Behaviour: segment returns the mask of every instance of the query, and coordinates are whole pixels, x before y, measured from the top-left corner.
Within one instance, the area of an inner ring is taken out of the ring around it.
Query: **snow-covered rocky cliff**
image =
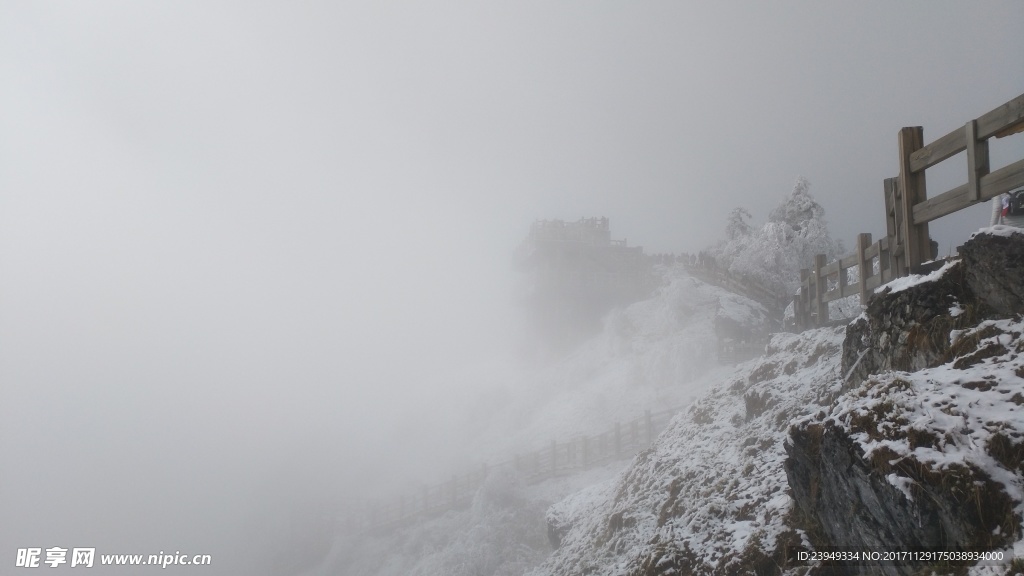
[[[484,453],[497,454],[566,434],[584,433],[655,404],[690,401],[649,448],[631,459],[530,485],[512,471],[495,468],[470,506],[385,531],[339,537],[327,558],[311,574],[422,575],[527,574],[531,576],[735,574],[1012,574],[1022,566],[1011,559],[1024,553],[1021,524],[1024,496],[1024,335],[1024,264],[1024,234],[992,228],[965,245],[962,259],[929,275],[902,279],[875,293],[864,314],[848,326],[772,336],[762,357],[732,366],[714,361],[716,317],[755,326],[764,321],[764,310],[752,302],[691,278],[680,269],[665,269],[666,284],[654,297],[608,316],[603,332],[561,361],[541,369],[502,410],[494,411],[478,442]],[[997,552],[1004,560],[967,566],[932,562],[826,562],[805,559],[809,553],[833,551],[840,546],[860,553],[916,550]]]
[[[865,314],[847,328],[810,330],[799,335],[775,334],[763,359],[738,368],[676,419],[651,449],[639,455],[627,470],[608,482],[565,499],[548,511],[549,529],[558,535],[559,548],[533,575],[802,574],[898,574],[966,572],[967,566],[932,561],[827,563],[801,560],[799,553],[849,547],[861,553],[915,550],[948,551],[992,551],[1004,560],[969,566],[973,574],[1007,574],[1020,568],[1010,558],[1022,554],[1021,525],[1024,464],[1024,371],[1021,311],[1024,264],[1013,257],[1024,254],[1024,234],[997,228],[975,237],[964,247],[962,260],[928,276],[903,279],[874,295]]]
[[[599,487],[563,500],[549,511],[549,523],[561,536],[561,546],[534,575],[739,573],[783,563],[787,547],[803,542],[790,516],[793,508],[783,464],[786,458],[784,447],[790,421],[830,405],[841,389],[839,367],[843,328],[813,330],[799,335],[775,334],[763,359],[739,366],[677,418],[649,450],[639,455],[627,470]]]

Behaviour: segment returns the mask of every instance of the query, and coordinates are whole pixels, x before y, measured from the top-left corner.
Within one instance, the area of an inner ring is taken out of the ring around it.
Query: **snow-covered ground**
[[[652,447],[635,457],[528,486],[510,470],[496,467],[470,506],[389,531],[337,537],[325,561],[305,575],[339,574],[448,576],[478,574],[558,576],[701,571],[722,575],[777,565],[784,546],[811,544],[796,524],[784,465],[790,426],[803,422],[827,422],[850,433],[869,458],[877,451],[942,470],[956,466],[979,470],[1003,487],[1021,515],[1024,484],[1013,460],[1024,439],[1024,399],[1016,388],[1024,374],[1024,320],[996,320],[949,335],[960,355],[942,366],[917,372],[881,374],[850,390],[839,367],[845,327],[773,335],[764,356],[735,366],[720,366],[715,360],[715,318],[725,316],[741,323],[761,321],[763,310],[755,303],[689,277],[680,269],[668,268],[666,285],[648,300],[609,315],[603,331],[560,362],[542,368],[489,422],[477,444],[483,457],[500,457],[500,452],[542,446],[554,437],[594,432],[649,408],[694,401],[671,422]],[[909,498],[914,498],[914,481],[895,470],[886,479]],[[989,566],[971,570],[978,575],[1001,573]]]
[[[339,534],[326,558],[318,566],[301,574],[305,576],[466,576],[485,575],[518,576],[541,563],[551,553],[552,547],[547,535],[545,512],[552,503],[566,496],[600,483],[621,471],[625,463],[618,461],[569,476],[556,477],[534,485],[526,485],[508,469],[495,469],[468,507],[448,511],[438,516],[386,530]]]
[[[771,556],[781,538],[799,539],[786,522],[791,505],[783,463],[786,457],[783,446],[790,420],[829,405],[840,389],[839,359],[844,328],[812,330],[799,335],[775,334],[764,358],[735,367],[731,375],[717,383],[663,432],[651,450],[640,455],[630,468],[616,479],[563,500],[548,512],[552,522],[565,530],[562,546],[532,575],[623,574],[654,565],[697,566],[723,574],[758,559]]]
[[[1024,348],[1024,320],[988,320],[971,329],[954,332],[951,336],[952,346],[963,345],[965,352],[946,364],[912,373],[892,372],[876,376],[840,398],[822,421],[846,431],[860,445],[866,459],[877,458],[889,463],[893,470],[885,478],[911,501],[923,494],[915,489],[918,482],[904,471],[926,469],[938,473],[948,482],[961,475],[970,476],[973,484],[980,485],[978,478],[992,479],[1015,504],[1013,513],[1018,517],[1008,525],[995,527],[994,533],[1007,530],[1020,535],[1020,519],[1024,514],[1024,472],[1019,463],[1024,441],[1024,359],[1020,356]],[[980,566],[971,570],[975,574],[1005,574],[1005,566]],[[1014,557],[1024,557],[1024,539],[1015,543]],[[996,504],[987,498],[986,506]]]
[[[1024,399],[1020,385],[1024,378],[1024,320],[988,320],[973,328],[950,333],[953,355],[947,363],[914,373],[890,372],[874,376],[855,388],[847,388],[839,366],[845,328],[811,330],[798,335],[775,334],[763,358],[740,366],[675,419],[650,450],[639,455],[629,469],[617,477],[567,497],[549,510],[549,521],[559,534],[561,545],[531,576],[650,574],[730,574],[779,569],[783,546],[812,546],[807,536],[798,528],[784,465],[790,426],[823,423],[845,431],[860,447],[866,460],[878,459],[892,471],[884,478],[910,501],[922,494],[905,470],[938,482],[940,492],[945,481],[963,477],[978,493],[977,507],[995,526],[991,533],[1020,536],[1024,494],[1024,467],[1020,463],[1024,445]],[[1005,574],[1004,565],[972,567],[972,574]],[[926,282],[942,273],[910,278],[904,284]],[[1013,544],[1017,558],[1024,552],[1024,540]]]

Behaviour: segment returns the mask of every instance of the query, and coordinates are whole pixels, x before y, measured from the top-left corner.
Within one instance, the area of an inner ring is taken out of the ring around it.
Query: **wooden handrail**
[[[485,481],[492,469],[512,469],[528,483],[536,483],[552,477],[571,473],[610,461],[633,456],[640,450],[652,444],[657,435],[682,408],[678,407],[654,412],[647,410],[643,415],[623,424],[619,423],[599,434],[589,436],[583,435],[559,442],[552,440],[550,446],[525,455],[515,455],[511,458],[491,466],[483,464],[476,470],[442,483],[421,487],[418,494],[400,496],[388,503],[372,504],[360,513],[350,515],[345,525],[350,529],[386,529],[442,513],[468,504]]]
[[[915,172],[921,171],[933,166],[967,149],[967,140],[965,130],[961,128],[952,131],[911,154],[910,161],[910,167]],[[976,119],[976,139],[985,140],[992,137],[998,137],[1001,132],[1018,125],[1024,123],[1024,95],[1021,95]]]
[[[1024,158],[995,171],[990,171],[988,139],[1024,131],[1024,93],[928,144],[923,145],[923,130],[919,127],[902,128],[899,135],[900,176],[884,180],[886,236],[872,245],[869,234],[859,234],[855,253],[825,264],[822,255],[817,255],[814,269],[801,271],[800,293],[793,298],[795,327],[800,330],[816,325],[821,326],[829,323],[827,302],[860,293],[861,304],[866,304],[870,292],[897,278],[918,270],[931,254],[927,223],[1024,186]],[[965,150],[968,158],[967,183],[928,199],[926,190],[925,170]],[[857,267],[860,281],[852,284],[847,282],[847,270]],[[825,286],[834,277],[836,286],[830,290]]]

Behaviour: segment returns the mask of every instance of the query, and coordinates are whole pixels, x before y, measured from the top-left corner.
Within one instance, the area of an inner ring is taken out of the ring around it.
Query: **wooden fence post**
[[[817,319],[817,327],[825,326],[829,320],[828,307],[824,297],[827,290],[827,281],[822,274],[822,270],[826,264],[826,254],[817,254],[814,258],[815,299],[815,307]]]
[[[878,256],[879,262],[879,266],[880,284],[884,284],[890,282],[893,278],[891,267],[892,258],[890,248],[882,246],[883,242],[879,239],[879,252]]]
[[[848,285],[848,269],[844,269],[842,263],[842,255],[838,259],[838,289],[840,298],[842,298],[844,294],[843,294]]]
[[[879,240],[874,243],[875,252],[877,252],[879,258],[881,261],[883,250],[883,240]],[[880,266],[879,281],[879,287],[887,283],[882,273],[881,267]]]
[[[857,256],[860,278],[860,303],[866,305],[868,298],[867,281],[872,276],[873,268],[871,260],[865,257],[865,252],[871,244],[872,237],[870,233],[859,233],[857,239]]]
[[[905,243],[903,229],[903,208],[902,195],[898,178],[889,178],[884,180],[884,191],[886,207],[886,227],[889,246],[889,258],[885,261],[880,261],[880,269],[891,268],[893,278],[905,275],[906,264],[905,252],[903,247]]]
[[[901,194],[903,245],[905,260],[905,275],[917,268],[926,260],[925,256],[930,254],[930,241],[927,223],[915,224],[913,213],[913,206],[927,199],[925,171],[913,172],[910,166],[910,154],[923,147],[923,128],[918,127],[905,127],[900,130],[898,139],[900,172],[899,183]]]
[[[977,140],[977,120],[971,120],[965,124],[965,136],[968,167],[968,198],[976,203],[980,198],[980,181],[981,177],[988,174],[990,169],[988,140]]]
[[[889,242],[890,250],[891,255],[897,243],[896,232],[898,223],[900,219],[897,215],[897,209],[896,178],[887,178],[883,180],[883,192],[885,216],[886,228],[886,235]],[[880,269],[883,264],[880,260]]]

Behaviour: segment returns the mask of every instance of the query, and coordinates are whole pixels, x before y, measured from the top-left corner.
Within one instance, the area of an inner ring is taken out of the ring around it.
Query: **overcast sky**
[[[614,236],[653,251],[696,251],[719,239],[730,208],[747,206],[758,225],[803,174],[826,211],[835,236],[851,247],[857,231],[882,232],[881,180],[896,175],[896,134],[901,126],[923,125],[927,142],[1024,92],[1024,2],[539,2],[0,2],[0,519],[0,562],[8,564],[16,546],[87,546],[83,536],[101,527],[114,551],[152,553],[145,545],[202,547],[202,534],[231,525],[277,482],[315,492],[310,483],[354,485],[391,456],[390,439],[423,432],[410,424],[427,413],[447,422],[462,393],[501,366],[513,332],[511,253],[535,218],[610,217]],[[988,220],[987,208],[974,208],[932,226],[946,251]],[[933,194],[967,181],[961,158],[928,182]],[[1021,136],[992,144],[995,167],[1024,156]]]

